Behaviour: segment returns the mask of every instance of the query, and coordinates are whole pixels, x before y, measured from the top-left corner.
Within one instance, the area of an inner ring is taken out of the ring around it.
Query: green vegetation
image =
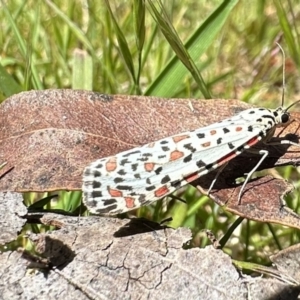
[[[57,88],[81,88],[113,94],[141,94],[165,97],[239,99],[251,103],[274,108],[281,104],[282,57],[275,42],[279,42],[285,50],[287,59],[286,76],[287,88],[286,97],[289,103],[299,99],[299,75],[300,61],[299,50],[300,40],[296,21],[299,17],[300,7],[297,0],[282,1],[244,0],[237,1],[197,0],[183,1],[176,0],[164,1],[163,7],[156,1],[129,0],[125,1],[65,1],[58,5],[49,0],[39,1],[1,1],[0,13],[1,30],[0,35],[0,82],[1,100],[22,90]],[[183,226],[190,227],[194,235],[192,246],[204,246],[209,243],[202,229],[211,229],[217,237],[222,237],[237,217],[223,210],[206,197],[201,197],[194,187],[190,187],[178,196],[186,200],[187,205],[172,199],[166,209],[164,201],[159,201],[153,206],[141,208],[136,214],[159,221],[172,216],[173,221],[167,224],[174,227]],[[299,241],[299,234],[294,229],[245,220],[231,236],[224,249],[236,259],[268,263],[268,255]],[[295,169],[286,168],[279,173],[297,187],[300,175]],[[66,207],[74,209],[78,206],[78,193],[66,200],[66,193],[61,193],[65,206],[60,203],[59,209]],[[297,189],[287,199],[288,206],[299,213]],[[26,195],[27,199],[36,199],[36,195]]]

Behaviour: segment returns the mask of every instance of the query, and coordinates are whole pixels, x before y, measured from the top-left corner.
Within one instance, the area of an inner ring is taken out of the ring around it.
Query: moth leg
[[[238,205],[242,204],[241,203],[241,199],[243,191],[246,185],[251,178],[253,174],[258,168],[268,155],[270,153],[266,150],[260,150],[252,149],[248,149],[245,151],[250,152],[256,154],[262,155],[261,159],[259,161],[253,169],[248,173],[246,178],[242,186],[238,196]]]
[[[222,165],[221,166],[218,171],[209,188],[207,193],[208,195],[208,197],[214,185],[220,174],[224,169],[227,165],[229,163],[227,162]]]
[[[238,203],[240,206],[241,202],[241,197],[244,189],[246,185],[250,179],[253,174],[258,168],[267,156],[268,156],[269,152],[266,150],[247,149],[244,151],[250,152],[256,154],[262,155],[261,159],[259,161],[255,167],[248,173],[246,178],[239,193],[238,199]],[[280,140],[282,141],[274,142],[270,142],[268,141],[264,142],[264,144],[269,145],[275,145],[273,146],[280,145],[292,145],[298,147],[300,147],[300,144],[295,143],[289,140]]]
[[[273,142],[267,141],[263,143],[266,145],[276,145],[274,146],[279,145],[294,145],[292,146],[300,147],[300,144],[293,142],[289,140],[280,140],[282,141]]]

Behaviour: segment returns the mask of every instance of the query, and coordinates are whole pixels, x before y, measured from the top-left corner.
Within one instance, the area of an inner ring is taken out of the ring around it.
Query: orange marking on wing
[[[204,143],[200,146],[205,147],[209,147],[211,144],[211,142],[207,142],[205,143]]]
[[[235,129],[237,132],[242,131],[243,128],[241,127],[236,127],[236,129]]]
[[[189,135],[178,135],[180,136],[175,136],[173,137],[173,141],[176,143],[180,142],[182,140],[186,139],[190,137]]]
[[[170,192],[168,188],[166,187],[168,186],[163,186],[161,187],[154,192],[155,197],[159,197],[158,198],[162,197]]]
[[[220,165],[225,163],[231,160],[237,156],[238,155],[234,152],[232,152],[228,154],[217,161],[218,165],[220,162]]]
[[[153,163],[145,163],[144,166],[145,170],[149,172],[153,171],[153,170],[155,166],[155,164]]]
[[[111,189],[109,188],[108,190],[109,194],[113,197],[122,197],[123,195],[124,194],[120,191],[115,189]]]
[[[260,140],[256,137],[254,137],[248,141],[247,144],[247,145],[251,147],[252,146],[258,143],[259,141]]]
[[[178,159],[182,157],[183,155],[184,157],[184,153],[180,151],[176,150],[175,150],[171,152],[170,157],[170,161],[173,161]]]
[[[127,208],[131,208],[135,207],[134,198],[130,197],[126,197],[124,198],[125,200],[126,206]]]
[[[212,135],[214,135],[218,132],[215,130],[211,130],[210,133]]]
[[[198,173],[194,173],[190,175],[189,174],[186,178],[185,176],[184,178],[188,183],[193,181],[199,178],[199,174]]]
[[[113,171],[117,168],[116,157],[110,157],[108,161],[106,163],[106,169],[108,172],[112,172]]]

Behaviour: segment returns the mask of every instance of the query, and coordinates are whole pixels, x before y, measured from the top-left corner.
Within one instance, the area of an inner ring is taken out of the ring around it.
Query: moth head
[[[277,127],[281,125],[286,125],[290,120],[290,113],[285,109],[281,106],[275,109],[274,109],[272,113],[273,113],[275,124]]]
[[[278,108],[274,111],[278,113],[279,120],[278,124],[285,124],[289,122],[290,120],[290,113],[288,111],[290,108],[300,102],[300,100],[298,100],[290,105],[286,108],[280,107]],[[277,116],[274,113],[275,117]]]
[[[281,117],[281,123],[284,124],[289,122],[290,118],[290,113],[286,111],[283,111]]]

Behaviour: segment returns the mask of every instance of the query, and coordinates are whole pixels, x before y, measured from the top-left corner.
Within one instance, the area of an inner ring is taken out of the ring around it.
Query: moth
[[[269,144],[277,127],[289,123],[290,115],[288,111],[293,104],[286,109],[281,106],[275,109],[259,108],[253,108],[245,110],[232,117],[217,123],[188,132],[178,134],[104,158],[95,161],[85,168],[83,176],[83,200],[85,204],[92,213],[101,214],[105,213],[112,214],[123,213],[154,202],[170,194],[185,185],[214,170],[220,168],[209,189],[211,190],[218,176],[229,161],[244,151],[254,152],[261,156],[260,160],[247,176],[238,196],[238,202],[240,203],[243,190],[252,175],[268,155],[268,150],[258,150],[252,148],[260,141]],[[279,144],[300,145],[288,140],[281,140]]]
[[[245,151],[256,153],[261,156],[257,164],[247,175],[238,196],[238,201],[240,205],[243,190],[253,174],[269,154],[267,150],[260,150],[252,148],[260,141],[274,145],[278,144],[299,145],[289,140],[282,140],[275,143],[270,141],[274,134],[277,127],[286,125],[290,119],[289,109],[298,101],[286,108],[283,107],[284,101],[284,88],[283,90],[282,105],[276,109],[260,108],[251,108],[243,111],[232,117],[199,129],[178,134],[104,158],[95,161],[85,168],[83,175],[83,200],[90,212],[97,214],[116,214],[126,212],[137,208],[141,206],[150,204],[172,193],[181,187],[218,168],[217,174],[210,186],[208,194],[212,189],[218,177],[229,161]],[[285,83],[283,75],[283,87]]]

